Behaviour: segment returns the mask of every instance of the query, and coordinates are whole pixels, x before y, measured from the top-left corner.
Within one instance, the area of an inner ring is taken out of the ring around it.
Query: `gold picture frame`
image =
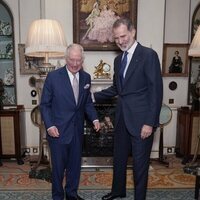
[[[34,74],[38,74],[39,72],[39,71],[38,67],[44,62],[44,58],[42,57],[30,57],[25,55],[25,44],[18,44],[19,59],[20,69],[20,74],[25,75]]]
[[[82,45],[85,50],[118,50],[118,47],[116,46],[112,37],[112,25],[115,20],[121,16],[125,16],[131,18],[136,27],[137,21],[137,0],[120,0],[122,1],[114,0],[109,1],[103,0],[74,0],[73,3],[73,41]]]
[[[163,55],[163,62],[162,71],[162,75],[166,77],[187,77],[188,75],[188,54],[189,44],[164,44]]]
[[[199,100],[198,88],[197,87],[199,79],[200,69],[200,58],[198,57],[190,57],[190,64],[189,73],[188,90],[188,104],[191,105],[192,105],[193,109],[198,109],[200,101]],[[192,16],[191,33],[191,42],[200,24],[200,2],[196,7],[194,11]]]

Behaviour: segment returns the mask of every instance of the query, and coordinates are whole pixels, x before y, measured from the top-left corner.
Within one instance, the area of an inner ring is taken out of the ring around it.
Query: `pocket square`
[[[90,86],[90,84],[86,84],[84,87],[84,89],[88,89]]]

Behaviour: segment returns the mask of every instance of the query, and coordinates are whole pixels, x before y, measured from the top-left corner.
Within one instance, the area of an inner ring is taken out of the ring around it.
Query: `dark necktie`
[[[79,85],[78,81],[76,77],[76,75],[74,75],[72,86],[75,99],[77,105],[79,93]]]
[[[121,65],[119,73],[121,83],[122,87],[124,83],[124,76],[123,76],[125,68],[126,68],[127,62],[127,57],[128,53],[126,50],[123,55],[123,59],[121,61]]]

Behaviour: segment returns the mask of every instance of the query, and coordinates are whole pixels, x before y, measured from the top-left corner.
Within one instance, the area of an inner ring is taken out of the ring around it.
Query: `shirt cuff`
[[[94,93],[92,91],[91,94],[92,102],[95,103],[96,101],[95,100]]]
[[[95,122],[99,122],[98,118],[97,120],[96,118],[93,122],[94,125]]]
[[[49,130],[54,127],[56,126],[52,126],[48,128],[47,131],[49,131]]]

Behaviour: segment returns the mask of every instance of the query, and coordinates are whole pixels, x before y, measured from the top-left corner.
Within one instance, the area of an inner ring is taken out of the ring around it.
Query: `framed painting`
[[[198,101],[200,94],[200,58],[199,58],[195,57],[197,58],[192,58],[191,60],[189,74],[188,92],[188,104],[192,104],[193,100],[193,99],[197,99]]]
[[[73,3],[73,41],[82,45],[85,50],[118,50],[118,48],[115,44],[112,35],[112,25],[119,17],[124,16],[131,18],[136,27],[137,21],[137,0],[78,0],[74,0]]]
[[[44,62],[44,58],[42,57],[34,57],[26,56],[25,53],[25,44],[18,44],[19,59],[20,67],[20,74],[26,75],[31,74],[38,74],[39,72],[39,71],[38,67]]]
[[[190,60],[189,78],[188,85],[188,104],[192,105],[192,109],[195,110],[199,110],[200,108],[200,58],[198,57],[191,57]],[[200,24],[200,2],[195,9],[192,17],[191,34],[191,42],[196,32],[198,27]]]
[[[162,75],[166,77],[166,76],[171,77],[175,76],[178,77],[183,77],[188,76],[188,52],[189,44],[164,44],[163,57]]]
[[[200,25],[200,3],[199,3],[196,8],[193,14],[192,21],[192,27],[191,34],[191,38],[193,38],[197,30],[199,25]]]

